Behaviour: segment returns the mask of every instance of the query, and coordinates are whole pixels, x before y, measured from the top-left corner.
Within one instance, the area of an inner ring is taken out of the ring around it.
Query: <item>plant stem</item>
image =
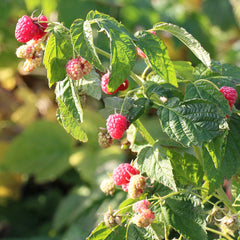
[[[218,195],[214,195],[219,199],[230,209],[234,212],[235,212],[235,210],[233,206],[232,205],[231,201],[227,198],[226,194],[223,189],[221,186],[220,188],[216,190],[217,194]]]
[[[138,118],[135,122],[133,122],[134,125],[143,137],[150,145],[154,145],[155,141],[143,125]]]
[[[131,78],[140,86],[142,86],[144,82],[143,79],[138,76],[138,75],[131,71],[130,74]],[[103,56],[107,57],[105,58],[110,58],[111,56],[109,53],[97,47],[95,47],[96,51]]]
[[[224,237],[228,240],[233,240],[231,237],[226,234],[223,233],[214,229],[207,227],[206,226],[206,230],[214,233],[220,235]]]

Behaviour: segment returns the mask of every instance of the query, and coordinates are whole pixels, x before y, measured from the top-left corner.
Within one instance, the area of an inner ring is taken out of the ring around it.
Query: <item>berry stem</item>
[[[124,99],[123,103],[121,107],[120,113],[121,115],[124,108],[125,103],[129,95],[133,93],[139,89],[137,88],[132,90],[131,90],[127,92],[124,98]]]
[[[154,145],[155,141],[150,134],[143,125],[138,118],[137,120],[133,122],[134,125],[143,137],[149,144]]]
[[[228,240],[233,240],[233,238],[232,238],[228,235],[223,233],[223,232],[218,231],[215,229],[211,229],[213,228],[206,227],[206,230],[216,234],[219,235],[223,236],[224,237]]]
[[[221,186],[220,188],[219,188],[215,191],[218,193],[213,195],[216,197],[224,203],[228,208],[232,210],[232,212],[235,212],[235,209],[232,205],[231,201],[227,198],[226,194]]]

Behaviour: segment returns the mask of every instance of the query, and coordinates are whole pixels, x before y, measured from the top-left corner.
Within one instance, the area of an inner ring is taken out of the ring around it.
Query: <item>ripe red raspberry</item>
[[[115,94],[118,90],[117,88],[115,91],[111,92],[109,92],[107,87],[109,80],[109,72],[108,72],[102,76],[101,81],[101,88],[103,92],[110,95]]]
[[[45,37],[46,32],[45,31],[48,26],[48,23],[37,23],[40,21],[47,22],[48,20],[46,16],[42,15],[38,18],[33,18],[33,21],[36,21],[38,28],[38,33],[32,38],[35,40],[41,39],[44,35]]]
[[[144,209],[148,209],[149,205],[150,207],[150,202],[147,200],[143,200],[139,201],[133,204],[133,208],[132,206],[134,212],[139,213],[141,213]]]
[[[136,47],[137,53],[140,57],[145,58],[147,57],[142,51],[140,48]]]
[[[39,29],[37,25],[35,24],[31,18],[26,15],[23,16],[23,17],[19,19],[17,24],[16,27],[15,32],[15,36],[17,40],[17,41],[25,43],[32,39],[37,34],[38,34]]]
[[[68,77],[74,80],[78,80],[82,78],[83,76],[82,68],[81,63],[81,57],[77,57],[79,58],[74,58],[68,61],[67,65],[66,66],[66,70]]]
[[[107,128],[108,132],[113,139],[118,139],[122,138],[122,137],[124,133],[128,128],[129,127],[129,123],[125,116],[124,116],[120,114],[115,113],[115,114],[109,116],[107,120]]]
[[[120,91],[124,91],[128,88],[129,84],[128,79],[126,79],[118,88],[117,90]]]
[[[237,98],[237,93],[235,89],[231,87],[224,86],[222,87],[221,87],[219,91],[224,95],[225,99],[227,99],[229,103],[230,109],[232,110],[233,105],[235,102]]]
[[[140,174],[139,173],[139,171],[128,163],[122,163],[124,164],[120,164],[118,167],[114,169],[113,174],[113,179],[115,184],[118,185],[124,185],[124,187],[128,184],[130,180],[132,175]]]
[[[135,175],[131,177],[128,188],[128,193],[130,198],[136,199],[140,197],[143,192],[145,187],[146,181],[144,177],[140,175]]]
[[[155,218],[155,214],[149,209],[145,209],[141,212],[143,213],[137,214],[137,215],[133,217],[132,222],[138,226],[138,227],[142,227],[143,228],[148,226],[153,222]]]
[[[17,48],[16,52],[16,56],[19,58],[32,58],[35,52],[35,48],[32,46],[27,45],[23,45],[21,46],[18,48]]]

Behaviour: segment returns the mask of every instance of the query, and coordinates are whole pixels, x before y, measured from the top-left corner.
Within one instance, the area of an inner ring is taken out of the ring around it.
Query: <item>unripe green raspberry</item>
[[[112,178],[108,178],[110,179],[105,179],[101,182],[100,187],[101,191],[105,193],[107,195],[113,195],[113,194],[115,191],[115,186],[114,182]]]
[[[111,146],[113,141],[113,140],[110,135],[109,135],[105,129],[100,129],[99,133],[98,134],[98,142],[100,147],[103,148],[107,148]]]
[[[121,217],[118,213],[117,215],[115,210],[114,212],[110,206],[109,205],[109,209],[108,212],[104,214],[104,221],[107,227],[111,228],[117,225],[121,225],[120,226],[122,225],[121,221]]]

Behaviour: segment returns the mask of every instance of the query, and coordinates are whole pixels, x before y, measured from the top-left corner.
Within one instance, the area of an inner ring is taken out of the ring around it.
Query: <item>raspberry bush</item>
[[[78,141],[87,142],[88,137],[84,129],[84,110],[81,103],[79,94],[84,88],[85,94],[100,100],[102,91],[112,96],[104,96],[105,108],[100,111],[105,118],[108,133],[100,133],[100,142],[104,148],[110,147],[123,139],[127,140],[127,149],[136,155],[131,165],[120,166],[112,172],[113,179],[103,182],[101,188],[104,193],[113,197],[116,191],[124,191],[128,193],[118,209],[110,209],[104,216],[103,220],[92,232],[87,239],[169,239],[173,233],[181,239],[203,240],[210,239],[210,233],[225,239],[236,239],[239,235],[239,187],[234,189],[232,196],[225,194],[223,187],[224,180],[228,179],[228,189],[231,188],[231,179],[237,179],[240,167],[239,151],[240,147],[240,114],[236,104],[238,102],[237,93],[240,82],[240,68],[226,63],[222,64],[211,59],[209,54],[194,37],[184,29],[172,24],[162,22],[155,25],[150,29],[131,33],[120,23],[108,15],[95,11],[90,11],[85,19],[76,19],[68,29],[61,23],[41,21],[24,16],[18,23],[16,29],[17,40],[27,44],[38,39],[37,46],[23,47],[17,51],[18,57],[26,58],[25,71],[31,71],[39,65],[44,50],[43,63],[46,67],[50,88],[55,86],[56,101],[58,105],[57,118],[62,127]],[[189,61],[171,61],[167,48],[161,38],[162,31],[172,34],[190,49],[202,63],[194,67]],[[154,133],[150,133],[141,122],[149,112],[158,117],[159,121]],[[109,51],[104,51],[94,44],[99,34],[105,34],[109,39]],[[139,54],[145,63],[140,74],[136,74],[133,70]],[[134,204],[145,199],[147,205],[139,206]],[[230,87],[231,91],[222,91]],[[92,33],[98,29],[98,34]],[[87,88],[83,86],[90,82]],[[217,212],[222,216],[217,218]],[[29,27],[24,27],[27,23]]]

